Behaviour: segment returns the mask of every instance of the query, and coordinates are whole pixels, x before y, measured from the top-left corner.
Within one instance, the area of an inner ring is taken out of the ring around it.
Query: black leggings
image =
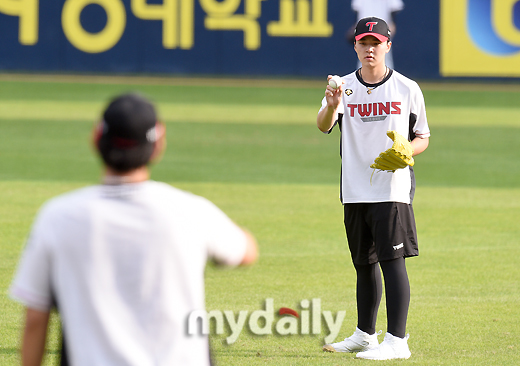
[[[369,265],[355,265],[357,276],[357,292],[358,328],[369,334],[374,334],[376,325],[377,314],[382,295],[382,281],[379,267],[381,267],[385,282],[385,289],[387,313],[387,331],[396,337],[405,338],[407,316],[410,299],[410,287],[404,258],[399,258]]]

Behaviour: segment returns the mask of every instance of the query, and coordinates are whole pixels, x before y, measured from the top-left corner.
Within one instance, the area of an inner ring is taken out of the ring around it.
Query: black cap
[[[386,22],[382,19],[375,17],[368,17],[360,20],[357,24],[355,30],[355,40],[358,41],[362,38],[366,36],[374,36],[382,42],[389,41],[391,34],[390,30]]]
[[[100,154],[106,165],[119,172],[125,172],[145,165],[150,162],[158,136],[156,128],[157,118],[154,106],[144,97],[133,93],[119,96],[112,100],[103,114],[103,120],[101,121],[97,143]]]
[[[137,94],[132,93],[119,96],[112,100],[103,115],[101,137],[105,138],[108,144],[119,149],[129,149],[135,147],[154,143],[157,138],[155,128],[157,118],[154,106],[145,98]]]

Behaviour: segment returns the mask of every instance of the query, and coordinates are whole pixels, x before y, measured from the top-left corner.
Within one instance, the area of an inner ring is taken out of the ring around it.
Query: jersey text
[[[355,104],[346,104],[350,111],[350,117],[355,117],[357,110],[357,115],[361,117],[378,116],[385,116],[391,114],[401,114],[401,107],[400,109],[401,102],[376,102],[378,103]]]

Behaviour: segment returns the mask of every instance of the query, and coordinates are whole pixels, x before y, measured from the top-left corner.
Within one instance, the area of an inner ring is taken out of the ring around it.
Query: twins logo
[[[401,114],[401,102],[379,102],[375,103],[355,104],[347,104],[349,111],[350,117],[354,117],[356,113],[360,117],[363,122],[370,122],[383,121],[391,114]]]
[[[484,51],[499,56],[505,56],[520,52],[520,1],[516,0],[468,0],[468,31],[473,42]]]

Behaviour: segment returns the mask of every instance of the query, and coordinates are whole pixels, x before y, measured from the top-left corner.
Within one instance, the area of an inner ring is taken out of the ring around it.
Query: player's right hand
[[[332,75],[328,75],[327,80],[327,84],[325,92],[325,96],[327,101],[327,105],[336,109],[339,105],[341,101],[343,90],[343,85],[341,85],[336,89],[332,88],[329,84],[328,86],[328,82],[332,77]]]

